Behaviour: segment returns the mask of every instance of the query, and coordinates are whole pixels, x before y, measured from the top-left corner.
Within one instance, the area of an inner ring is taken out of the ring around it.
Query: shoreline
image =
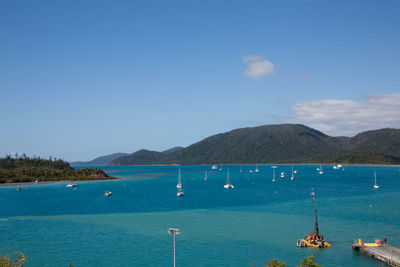
[[[233,163],[235,164],[226,163],[222,164],[220,163],[218,164],[159,164],[137,165],[87,165],[90,166],[96,166],[117,167],[133,167],[138,166],[136,167],[157,166],[208,166],[217,165],[217,166],[221,165],[225,166],[226,165],[232,165],[236,166],[245,165],[309,165],[328,165],[333,166],[339,164],[337,163]],[[347,164],[343,163],[342,165],[347,166],[372,166],[393,167],[400,167],[400,164],[364,164],[360,163],[356,164]]]
[[[58,183],[68,183],[72,182],[76,183],[83,182],[90,182],[107,181],[122,180],[122,178],[110,177],[106,179],[100,179],[80,180],[67,180],[47,181],[42,181],[37,183],[35,182],[30,182],[10,183],[0,183],[0,187],[15,186],[21,186],[36,185],[40,185]]]

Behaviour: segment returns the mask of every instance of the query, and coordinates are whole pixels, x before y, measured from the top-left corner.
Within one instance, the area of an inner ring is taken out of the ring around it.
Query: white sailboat
[[[323,170],[321,163],[320,166],[317,170],[319,170],[319,174],[323,174],[324,173]]]
[[[227,176],[227,182],[224,186],[224,188],[229,189],[233,189],[234,187],[230,182],[229,169],[228,167]]]
[[[205,180],[209,179],[207,177],[207,171],[205,171],[205,175],[204,180]]]
[[[256,165],[255,172],[259,173],[257,172],[259,172],[258,165]]]
[[[285,177],[285,172],[281,172],[280,177],[283,178]]]
[[[184,192],[183,192],[182,188],[178,188],[177,197],[180,197],[184,196]]]
[[[293,164],[291,169],[292,171],[291,180],[294,180],[294,175]]]
[[[240,173],[244,172],[242,170],[242,165],[240,165]]]
[[[374,185],[374,189],[378,189],[380,187],[377,185],[376,178],[376,171],[374,171],[374,178],[375,182]]]
[[[181,177],[181,171],[179,166],[178,177],[178,183],[176,187],[179,189],[182,188]]]
[[[276,166],[271,166],[272,169],[273,167],[273,177],[272,182],[275,182],[276,181],[275,176],[275,169],[278,167]]]
[[[218,168],[217,165],[213,164],[215,165],[212,165],[211,169],[216,170]]]

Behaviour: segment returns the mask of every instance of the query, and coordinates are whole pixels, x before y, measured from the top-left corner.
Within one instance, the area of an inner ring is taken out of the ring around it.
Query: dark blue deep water
[[[28,266],[68,266],[71,262],[75,267],[84,266],[173,266],[173,241],[166,231],[169,226],[182,229],[184,235],[177,236],[177,266],[262,266],[269,258],[285,262],[290,266],[296,266],[304,256],[314,255],[316,261],[324,266],[381,266],[381,263],[352,251],[350,241],[360,238],[367,242],[386,236],[389,244],[400,247],[400,166],[344,166],[344,170],[336,170],[327,165],[323,166],[325,173],[321,175],[316,171],[317,165],[294,165],[297,172],[294,182],[290,180],[291,165],[278,165],[276,182],[272,183],[272,165],[259,165],[260,173],[250,173],[248,169],[255,169],[254,165],[242,165],[243,173],[239,172],[240,166],[222,166],[222,170],[211,170],[211,166],[181,166],[182,180],[185,196],[181,198],[176,198],[178,166],[149,166],[101,167],[110,175],[121,178],[120,180],[97,182],[78,182],[77,190],[65,187],[66,182],[25,186],[25,190],[17,191],[15,186],[0,186],[0,254],[22,251],[28,258]],[[296,248],[296,240],[313,230],[314,215],[311,204],[311,188],[315,188],[320,230],[333,247],[324,249]],[[228,167],[234,189],[224,189]],[[373,190],[374,172],[376,170],[379,189]],[[114,192],[110,197],[103,197],[106,190]],[[287,172],[285,178],[278,177],[281,171]],[[205,171],[208,171],[208,181],[203,180]]]

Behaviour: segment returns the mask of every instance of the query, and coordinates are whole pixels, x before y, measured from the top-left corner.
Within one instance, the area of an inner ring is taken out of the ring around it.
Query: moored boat
[[[181,197],[184,196],[184,193],[181,188],[178,188],[177,197]]]
[[[230,182],[229,169],[228,167],[227,176],[227,182],[224,186],[225,189],[233,189],[234,187]]]
[[[297,246],[300,247],[308,247],[321,248],[330,247],[331,245],[330,243],[326,241],[322,235],[320,235],[319,230],[317,218],[317,210],[314,203],[315,201],[315,194],[313,190],[313,188],[311,193],[312,197],[312,203],[314,211],[315,220],[314,225],[314,231],[309,234],[310,235],[305,235],[304,238],[297,241]]]
[[[180,189],[181,187],[182,189],[181,176],[181,171],[179,167],[178,172],[178,184],[175,186]]]
[[[272,182],[275,182],[276,181],[275,176],[275,169],[278,167],[276,166],[271,166],[271,167],[273,170],[273,177]]]
[[[374,189],[379,189],[379,186],[377,185],[376,178],[376,171],[374,171],[374,178],[375,182],[374,185]]]

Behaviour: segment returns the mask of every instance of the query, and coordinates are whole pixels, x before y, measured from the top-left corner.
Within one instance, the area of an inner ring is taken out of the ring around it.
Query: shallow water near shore
[[[222,166],[222,171],[211,170],[210,166],[181,166],[182,180],[185,196],[181,198],[176,198],[176,189],[178,166],[141,166],[101,167],[108,174],[123,179],[111,181],[91,182],[79,182],[76,190],[64,187],[66,183],[42,184],[25,186],[25,190],[17,191],[15,186],[0,187],[0,254],[22,251],[28,258],[28,266],[67,266],[71,263],[77,266],[173,266],[173,241],[166,231],[168,227],[181,228],[184,234],[177,236],[177,266],[249,266],[255,264],[261,267],[269,258],[285,262],[290,266],[296,266],[304,256],[314,255],[316,261],[324,266],[382,266],[379,262],[351,250],[351,241],[360,238],[368,242],[386,236],[389,244],[400,248],[400,166],[345,166],[343,170],[334,170],[332,166],[324,165],[324,175],[317,174],[316,165],[295,165],[295,169],[299,171],[294,180],[290,181],[291,165],[278,165],[276,182],[272,183],[272,170],[270,165],[259,165],[260,173],[249,172],[255,165],[242,165],[243,173],[239,172],[240,165]],[[333,247],[324,249],[296,248],[296,241],[313,230],[314,218],[311,201],[311,188],[315,189],[320,231]],[[228,190],[224,188],[228,166],[234,189]],[[373,189],[373,172],[377,173],[378,190]],[[104,197],[105,190],[114,192],[110,197]],[[281,171],[286,172],[286,178],[278,178]],[[208,170],[208,180],[204,180],[204,172]]]

